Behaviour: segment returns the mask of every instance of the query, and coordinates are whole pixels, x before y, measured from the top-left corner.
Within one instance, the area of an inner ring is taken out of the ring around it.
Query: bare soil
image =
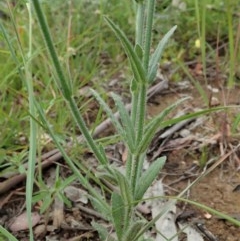
[[[228,110],[210,114],[206,117],[202,123],[195,128],[191,129],[191,124],[185,126],[180,130],[174,133],[168,141],[163,145],[161,153],[167,154],[168,159],[163,172],[167,195],[177,195],[207,168],[217,161],[236,147],[239,143],[238,135],[234,136],[231,132],[233,117],[239,113],[239,108],[234,107]],[[198,183],[191,188],[185,198],[205,205],[223,213],[229,215],[235,219],[240,220],[240,172],[239,151],[235,151],[209,174],[201,179]],[[179,202],[179,217],[187,220],[193,223],[203,224],[205,231],[197,230],[204,236],[204,240],[217,241],[236,241],[240,240],[240,227],[229,222],[224,219],[211,214],[193,205]],[[163,108],[183,96],[188,95],[192,97],[191,101],[186,103],[183,109],[192,109],[204,107],[204,103],[196,89],[192,87],[179,91],[172,86],[172,93],[167,93],[156,98],[154,102],[160,105],[150,106],[149,111],[150,115],[155,115]],[[226,88],[219,88],[219,85],[213,83],[204,89],[209,97],[209,104],[213,103],[219,105],[239,105],[239,87],[230,90]],[[189,130],[188,137],[192,135],[196,138],[186,138],[179,136],[183,130]],[[206,165],[200,166],[203,159]]]

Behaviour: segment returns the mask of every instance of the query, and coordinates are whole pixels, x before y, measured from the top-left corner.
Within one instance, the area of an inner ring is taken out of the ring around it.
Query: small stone
[[[190,131],[188,129],[184,129],[182,130],[181,130],[179,134],[180,134],[180,136],[184,138],[184,137],[188,137],[190,135]]]

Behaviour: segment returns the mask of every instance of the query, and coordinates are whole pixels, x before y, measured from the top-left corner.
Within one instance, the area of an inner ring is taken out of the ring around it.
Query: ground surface
[[[175,139],[172,145],[164,144],[166,145],[168,160],[164,172],[166,176],[164,179],[167,191],[171,195],[176,195],[180,192],[203,171],[198,165],[203,157],[207,163],[210,161],[217,162],[220,158],[220,156],[230,152],[235,147],[239,144],[238,138],[234,138],[230,133],[226,133],[233,127],[228,124],[232,123],[231,118],[239,112],[239,108],[235,108],[227,112],[222,112],[211,114],[207,117],[196,128],[192,128],[190,124],[182,128],[180,132],[184,133],[183,129],[190,130],[187,137],[184,141],[184,137],[179,137],[179,131],[172,134],[170,142]],[[187,196],[189,199],[213,208],[240,220],[240,211],[239,200],[240,196],[239,187],[240,180],[239,167],[239,151],[235,151],[230,157],[226,158],[220,165],[191,188]],[[185,206],[180,205],[180,215],[191,221],[204,224],[206,231],[203,231],[204,240],[235,241],[240,240],[239,232],[240,228],[222,219],[208,213],[193,206],[188,204]],[[239,102],[238,89],[230,90],[224,89],[220,90],[216,83],[212,82],[206,91],[215,103],[223,104],[224,100],[223,96],[225,96],[225,103],[230,103],[237,106]],[[169,93],[165,96],[158,97],[157,102],[161,103],[160,105],[167,105],[174,99],[178,99],[180,96],[187,95],[194,97],[191,101],[187,103],[185,107],[191,108],[200,107],[199,103],[201,103],[200,96],[195,89],[190,87],[182,91],[174,91],[174,93]],[[156,108],[150,108],[151,114],[158,112],[159,105],[154,107]],[[192,134],[194,138],[189,138]],[[212,92],[213,88],[215,93]]]

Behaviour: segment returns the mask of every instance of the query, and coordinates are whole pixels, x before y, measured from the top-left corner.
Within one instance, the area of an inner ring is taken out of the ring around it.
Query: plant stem
[[[148,0],[147,11],[146,27],[145,31],[144,48],[143,62],[146,73],[147,73],[149,63],[150,51],[152,39],[152,31],[153,21],[155,6],[155,0]]]
[[[135,46],[138,45],[142,48],[143,48],[144,25],[144,18],[145,6],[144,1],[140,2],[137,3],[136,25],[135,32],[136,30],[135,37]],[[135,79],[133,79],[131,84],[134,85],[133,90],[131,90],[132,109],[131,112],[131,119],[132,123],[136,123],[137,113],[138,113],[139,99],[139,89],[138,84],[137,84]],[[128,153],[127,163],[126,168],[126,173],[127,177],[131,180],[132,175],[133,167],[135,164],[134,157],[132,153]],[[137,135],[138,132],[137,125],[135,129]]]
[[[152,39],[152,31],[153,21],[155,6],[155,0],[148,0],[147,6],[146,27],[143,23],[144,15],[143,3],[138,3],[137,19],[136,28],[136,43],[140,44],[144,44],[143,54],[142,62],[146,73],[148,72],[148,68],[150,55],[150,51]],[[134,108],[132,116],[132,120],[134,120],[134,124],[136,121],[136,133],[137,137],[136,145],[138,146],[142,140],[145,121],[146,110],[147,86],[148,88],[147,78],[142,82],[144,83],[139,84],[136,92],[133,96],[133,100]],[[136,184],[138,180],[139,167],[140,157],[142,153],[135,153],[131,160],[132,161],[131,166],[131,176],[130,181],[133,193],[135,193]],[[143,33],[144,35],[144,43],[143,42]]]
[[[155,0],[149,0],[147,6],[146,26],[145,33],[144,32],[145,36],[143,59],[143,64],[146,74],[148,71],[149,59],[150,55],[150,51],[152,36],[152,32],[153,20],[155,5]],[[146,106],[147,84],[147,80],[144,80],[142,84],[139,87],[138,99],[137,112],[137,116],[136,120],[137,126],[137,143],[141,143],[140,142],[142,138],[145,119],[146,110]],[[144,29],[144,26],[141,27]]]

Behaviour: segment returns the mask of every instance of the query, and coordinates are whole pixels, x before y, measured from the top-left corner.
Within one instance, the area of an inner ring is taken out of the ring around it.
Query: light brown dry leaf
[[[15,218],[9,227],[10,230],[14,232],[22,231],[23,230],[27,230],[29,227],[27,217],[27,212],[25,212]],[[31,216],[32,220],[32,225],[33,227],[38,224],[40,220],[40,216],[37,212],[33,212]]]
[[[34,233],[36,238],[41,236],[42,235],[46,232],[46,226],[43,224],[39,224],[41,225],[36,226],[34,230]]]
[[[128,151],[126,147],[125,148],[122,154],[122,161],[124,165],[125,165],[125,164],[127,160]]]
[[[53,226],[57,228],[59,228],[61,225],[64,219],[64,204],[62,200],[61,200],[57,197],[55,197],[54,205],[53,220]]]

